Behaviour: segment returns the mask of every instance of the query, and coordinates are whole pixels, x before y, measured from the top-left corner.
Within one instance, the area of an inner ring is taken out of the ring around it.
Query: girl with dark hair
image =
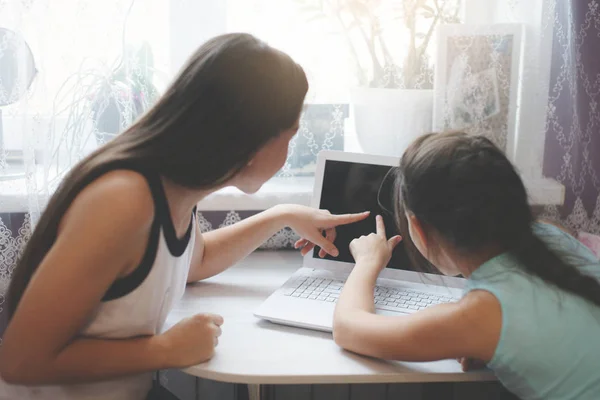
[[[338,216],[301,206],[277,206],[237,224],[201,235],[195,217],[195,205],[210,193],[229,185],[253,194],[282,167],[286,159],[289,140],[295,135],[308,85],[304,71],[290,57],[248,34],[228,34],[212,39],[199,48],[157,104],[133,126],[75,166],[52,196],[14,271],[8,297],[10,320],[0,352],[0,374],[6,382],[27,385],[51,385],[37,390],[36,398],[63,399],[144,399],[151,386],[151,370],[187,367],[207,360],[213,355],[224,320],[218,315],[200,314],[182,321],[162,334],[162,327],[173,304],[182,296],[186,282],[201,280],[221,272],[247,255],[278,230],[288,225],[304,238],[306,246],[320,245],[327,254],[338,256],[333,241],[336,226],[363,219],[367,214]]]
[[[361,354],[388,359],[411,361],[429,361],[457,357],[467,368],[473,359],[484,362],[507,388],[522,399],[565,399],[591,400],[600,398],[600,262],[590,250],[566,232],[553,225],[534,222],[523,182],[505,155],[486,138],[457,133],[426,135],[416,140],[405,152],[397,171],[396,192],[396,219],[413,263],[424,268],[433,266],[446,275],[461,275],[468,278],[464,297],[456,303],[436,305],[410,315],[397,317],[376,315],[374,311],[373,292],[377,276],[390,258],[392,249],[401,241],[399,236],[387,239],[381,217],[377,217],[377,233],[354,240],[349,247],[357,263],[338,300],[334,320],[334,339],[342,347]]]

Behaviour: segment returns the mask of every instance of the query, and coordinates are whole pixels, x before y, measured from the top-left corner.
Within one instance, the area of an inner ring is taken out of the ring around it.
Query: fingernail
[[[336,249],[334,249],[331,253],[332,256],[337,257],[339,255],[339,251]]]

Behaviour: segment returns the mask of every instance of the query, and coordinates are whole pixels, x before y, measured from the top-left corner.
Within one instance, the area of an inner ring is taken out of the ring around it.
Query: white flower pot
[[[365,153],[393,156],[399,157],[413,140],[423,134],[431,131],[433,114],[433,90],[419,90],[372,88],[359,87],[351,90],[351,114],[354,120],[354,126],[359,144]]]

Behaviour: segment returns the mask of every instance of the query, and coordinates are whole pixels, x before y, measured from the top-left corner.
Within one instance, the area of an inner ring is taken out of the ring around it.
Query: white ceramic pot
[[[433,106],[433,90],[419,90],[372,88],[359,87],[351,90],[351,112],[354,122],[354,127],[359,144],[365,153],[393,156],[399,157],[413,140],[422,134],[430,132],[432,128]]]

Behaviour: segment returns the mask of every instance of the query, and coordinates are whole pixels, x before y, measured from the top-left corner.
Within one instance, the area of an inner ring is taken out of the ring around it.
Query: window
[[[548,71],[548,46],[550,35],[545,34],[548,2],[538,0],[531,2],[496,0],[485,3],[479,0],[202,0],[72,0],[28,2],[9,0],[7,4],[0,1],[0,25],[20,32],[34,54],[38,74],[25,99],[3,108],[4,146],[9,169],[0,165],[0,175],[6,176],[15,171],[24,173],[27,158],[34,182],[14,184],[6,193],[32,186],[40,193],[51,193],[63,174],[83,156],[125,128],[162,92],[192,51],[210,37],[226,32],[247,31],[288,53],[303,66],[309,79],[310,87],[298,135],[293,139],[285,167],[256,197],[247,197],[229,189],[215,195],[220,202],[204,206],[238,209],[261,208],[280,202],[309,203],[316,157],[320,150],[362,151],[398,155],[414,137],[433,128],[434,75],[439,47],[437,29],[440,24],[461,23],[471,24],[520,23],[528,29],[520,68],[529,68],[519,72],[519,103],[516,107],[516,148],[514,159],[525,175],[532,179],[541,178],[541,167]],[[522,79],[533,75],[539,79]]]
[[[308,177],[314,169],[316,154],[321,150],[365,151],[386,153],[388,149],[394,150],[387,138],[376,134],[387,128],[383,124],[372,125],[372,129],[353,126],[349,122],[351,103],[356,102],[356,88],[363,86],[423,90],[428,103],[433,103],[433,63],[435,47],[435,28],[439,23],[461,22],[462,10],[460,0],[443,0],[434,2],[307,0],[229,0],[227,11],[227,30],[250,32],[288,53],[303,66],[309,78],[310,88],[307,98],[307,107],[302,119],[299,133],[291,145],[289,158],[280,176]],[[425,121],[424,131],[431,131],[431,114],[421,116]],[[373,97],[378,92],[374,91],[366,95]],[[379,148],[374,147],[372,142],[379,142]],[[360,113],[362,109],[354,108],[354,113]],[[373,117],[389,118],[387,114]]]
[[[145,73],[151,77],[148,83],[158,93],[163,90],[171,78],[169,45],[168,0],[125,1],[121,0],[99,1],[77,0],[62,0],[58,2],[19,2],[9,1],[4,10],[0,7],[0,25],[18,33],[30,49],[34,58],[37,75],[25,96],[12,104],[2,107],[3,131],[3,144],[11,171],[23,169],[23,146],[34,147],[38,163],[53,157],[53,152],[60,152],[63,158],[59,164],[69,165],[104,140],[102,133],[94,135],[89,122],[89,113],[94,111],[94,101],[101,96],[103,84],[118,79],[118,69],[127,69],[131,77],[135,74],[134,68],[140,68],[140,56],[144,58]],[[60,143],[73,142],[62,149]]]

